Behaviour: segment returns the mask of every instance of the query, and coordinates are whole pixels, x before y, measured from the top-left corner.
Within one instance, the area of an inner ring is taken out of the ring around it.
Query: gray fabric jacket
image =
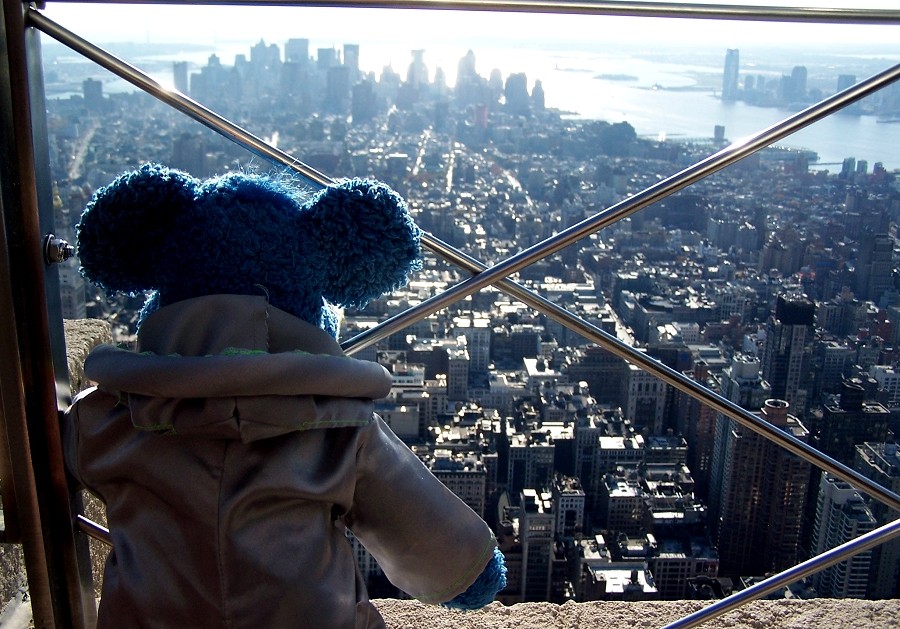
[[[155,312],[142,323],[137,353],[102,345],[86,361],[85,372],[98,386],[79,395],[66,416],[63,433],[67,465],[76,479],[105,502],[114,546],[106,565],[99,615],[99,627],[230,628],[383,628],[383,620],[368,598],[343,529],[346,525],[367,548],[396,587],[425,602],[444,602],[466,590],[488,563],[496,542],[486,523],[441,484],[373,412],[373,400],[389,393],[391,377],[379,364],[346,357],[329,334],[252,296],[218,295],[183,301]]]

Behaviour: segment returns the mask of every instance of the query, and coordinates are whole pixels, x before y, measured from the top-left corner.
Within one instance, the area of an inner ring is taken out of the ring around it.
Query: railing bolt
[[[60,239],[53,234],[49,234],[44,237],[43,241],[44,259],[47,264],[56,264],[64,262],[74,255],[75,250],[74,246],[70,245],[66,240]]]

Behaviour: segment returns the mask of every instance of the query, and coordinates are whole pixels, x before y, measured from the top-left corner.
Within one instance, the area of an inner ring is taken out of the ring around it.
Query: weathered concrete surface
[[[409,601],[380,599],[375,602],[384,616],[389,629],[614,629],[660,628],[703,607],[704,602],[696,601],[637,602],[633,603],[611,602],[566,603],[562,605],[543,603],[520,604],[506,607],[496,603],[475,612],[461,612]],[[740,628],[763,629],[808,629],[859,627],[870,629],[897,629],[900,625],[900,600],[870,601],[831,599],[755,601],[746,606],[705,622],[700,626],[706,629]]]

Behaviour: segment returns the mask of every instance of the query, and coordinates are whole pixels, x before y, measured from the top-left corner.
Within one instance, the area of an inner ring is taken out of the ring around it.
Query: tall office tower
[[[720,469],[722,477],[717,499],[718,511],[712,514],[723,576],[756,576],[785,569],[796,564],[800,553],[801,525],[810,471],[810,464],[760,435],[728,419],[717,424],[717,446],[715,456],[722,457],[721,463],[714,462],[713,469]],[[769,423],[803,441],[807,441],[809,432],[797,418],[788,413],[789,405],[783,400],[771,399],[766,401],[761,411],[761,417]]]
[[[651,434],[657,435],[663,433],[663,425],[667,388],[664,382],[652,374],[636,366],[628,363],[625,370],[625,378],[623,382],[625,416],[632,421],[638,430],[646,429]]]
[[[847,483],[826,473],[822,475],[819,488],[812,547],[813,554],[817,555],[875,529],[876,520],[860,494]],[[831,598],[865,598],[867,593],[868,576],[872,560],[872,550],[854,555],[849,559],[818,572],[813,577],[813,585],[820,596]]]
[[[585,493],[578,478],[566,477],[557,474],[553,480],[551,487],[552,510],[555,515],[555,534],[564,539],[573,540],[576,534],[582,531],[585,511]]]
[[[285,62],[298,63],[304,66],[309,63],[309,40],[305,38],[290,38],[285,45]]]
[[[189,87],[188,78],[188,66],[187,62],[181,61],[173,62],[173,84],[176,90],[184,94],[188,94]]]
[[[860,238],[856,268],[854,290],[856,297],[862,300],[870,300],[878,303],[885,291],[893,289],[893,258],[894,238],[887,233],[875,234],[865,230]]]
[[[801,100],[805,99],[807,90],[807,82],[808,72],[806,66],[795,66],[792,70],[790,78],[788,95],[791,100]]]
[[[837,79],[836,90],[839,92],[844,90],[856,84],[857,80],[855,75],[847,74],[840,74]]]
[[[99,113],[103,111],[105,107],[105,102],[103,96],[103,82],[90,78],[83,80],[82,86],[85,109],[91,113]]]
[[[184,132],[177,136],[173,142],[171,165],[176,168],[184,170],[196,177],[204,177],[208,175],[207,151],[203,136],[198,133],[190,133]]]
[[[533,111],[539,112],[545,110],[545,94],[541,80],[536,80],[531,95],[531,107]]]
[[[527,88],[527,77],[525,73],[512,73],[507,78],[504,88],[504,94],[507,111],[511,113],[524,115],[529,113],[530,109],[530,101]]]
[[[544,441],[535,441],[530,434],[516,433],[509,440],[507,459],[507,483],[510,496],[515,497],[524,489],[528,487],[546,487],[550,484],[554,469],[554,461],[555,453],[553,445]]]
[[[816,374],[815,399],[821,399],[824,394],[833,394],[841,392],[844,373],[852,358],[853,350],[844,344],[833,340],[824,340],[816,345],[815,351],[816,357]]]
[[[486,377],[489,371],[491,342],[493,328],[489,318],[481,316],[476,316],[474,312],[470,312],[468,316],[455,317],[453,321],[453,334],[457,336],[464,336],[470,359],[470,375],[478,375]]]
[[[749,355],[739,354],[733,358],[730,365],[722,371],[720,382],[722,396],[749,411],[755,412],[764,407],[767,400],[773,397],[770,385],[760,375],[760,363],[758,359]],[[710,511],[714,516],[718,514],[721,508],[723,476],[726,458],[723,449],[728,447],[729,441],[718,433],[734,429],[734,422],[723,415],[717,413],[707,466],[707,474],[709,491],[708,500]]]
[[[568,368],[569,381],[576,382],[583,381],[587,382],[591,394],[598,403],[617,406],[622,405],[623,401],[621,384],[627,364],[623,359],[608,351],[596,345],[584,348],[583,353],[578,352]]]
[[[688,444],[688,465],[693,474],[695,482],[695,493],[708,503],[712,458],[714,447],[715,429],[718,413],[708,405],[685,393],[677,392],[679,417],[683,418],[683,425],[676,425],[676,431],[684,436]],[[699,361],[692,370],[683,373],[717,393],[721,392],[720,379],[710,375],[708,365],[703,361]]]
[[[771,393],[774,398],[786,401],[798,416],[803,416],[806,409],[808,392],[812,385],[812,356],[813,326],[815,318],[815,304],[804,296],[789,296],[779,295],[777,299],[775,313],[769,317],[766,326],[766,339],[761,358],[762,376],[771,386]]]
[[[455,454],[451,451],[446,449],[436,449],[433,459],[429,461],[429,467],[433,475],[482,518],[485,514],[486,486],[486,473],[484,467],[478,455],[472,453],[466,454]]]
[[[250,64],[253,69],[257,71],[276,68],[280,65],[281,61],[280,48],[275,44],[268,45],[261,39],[258,43],[251,47],[250,56]]]
[[[727,49],[724,65],[722,91],[722,101],[732,101],[737,100],[738,93],[739,63],[739,49]]]
[[[325,96],[323,100],[323,108],[326,112],[340,114],[345,114],[350,113],[351,95],[351,85],[350,70],[345,66],[335,66],[328,69],[326,76]]]
[[[550,586],[551,562],[554,546],[554,517],[549,493],[539,492],[534,489],[526,488],[520,494],[519,536],[522,547],[522,596],[524,602],[539,602],[548,601],[550,597]]]
[[[60,302],[63,319],[82,319],[87,318],[85,280],[79,271],[76,257],[58,264]],[[59,237],[71,243],[75,242],[75,235],[69,212],[64,203],[59,192],[58,184],[54,181],[52,185],[54,220],[54,233]]]
[[[359,64],[360,52],[360,48],[358,44],[344,44],[343,65],[348,68],[351,81],[351,85],[356,83],[358,81],[360,74]]]
[[[359,123],[371,120],[375,117],[378,111],[378,104],[375,89],[374,81],[368,80],[363,80],[354,85],[351,91],[351,115],[354,123]]]
[[[891,412],[879,402],[865,400],[866,392],[859,381],[843,381],[839,403],[830,403],[823,406],[821,419],[819,423],[815,446],[824,453],[847,465],[852,465],[855,457],[856,445],[866,442],[884,442],[888,437]]]
[[[468,387],[470,368],[470,357],[466,346],[465,337],[459,337],[457,347],[448,349],[447,397],[451,401],[464,401],[468,399]]]
[[[338,51],[334,48],[323,48],[317,48],[316,69],[324,74],[330,68],[339,65]]]
[[[408,69],[406,82],[413,88],[420,88],[428,85],[429,77],[428,69],[424,60],[425,50],[419,49],[411,51],[412,59]]]
[[[855,171],[856,165],[856,159],[853,157],[848,157],[843,159],[841,171],[841,176],[844,177],[852,176]]]
[[[574,474],[581,482],[586,494],[586,509],[590,512],[595,508],[598,491],[597,483],[602,476],[594,471],[597,463],[596,456],[600,437],[605,434],[606,428],[599,416],[590,412],[587,417],[577,418],[574,429]]]
[[[857,83],[856,75],[846,74],[842,74],[837,77],[836,91],[840,92],[851,87]],[[840,110],[840,113],[859,115],[862,111],[862,110],[860,101],[856,101]]]
[[[853,466],[858,472],[894,493],[900,493],[900,451],[897,443],[884,443],[868,442],[856,446],[856,453]],[[900,537],[876,546],[872,552],[872,568],[869,573],[868,597],[875,599],[896,598],[900,597]],[[886,524],[900,517],[900,513],[891,509],[879,501],[870,501],[869,506],[879,526]]]

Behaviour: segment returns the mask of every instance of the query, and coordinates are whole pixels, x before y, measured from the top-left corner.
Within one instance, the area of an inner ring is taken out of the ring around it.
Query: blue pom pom
[[[324,278],[322,295],[330,302],[341,306],[362,307],[369,301],[404,285],[410,272],[421,268],[420,230],[414,223],[404,200],[387,185],[373,180],[350,179],[325,188],[311,199],[308,207],[309,215],[304,217],[301,229],[314,230],[320,268]]]
[[[467,590],[450,601],[443,604],[445,607],[466,610],[478,609],[492,602],[498,592],[505,588],[507,584],[505,563],[503,553],[496,547],[491,560],[476,580]]]
[[[133,295],[158,287],[169,262],[164,258],[173,235],[183,223],[190,223],[195,193],[200,182],[186,173],[158,165],[148,164],[137,170],[119,176],[111,183],[96,192],[84,211],[76,228],[78,252],[82,274],[88,279],[111,293],[119,292]]]

